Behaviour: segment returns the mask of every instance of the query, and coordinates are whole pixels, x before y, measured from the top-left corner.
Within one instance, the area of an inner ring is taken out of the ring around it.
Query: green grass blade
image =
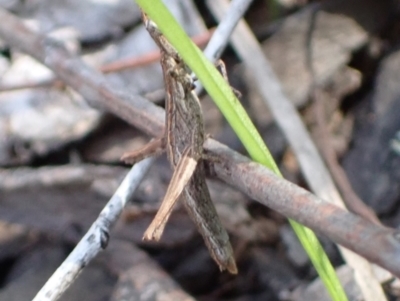
[[[212,63],[208,61],[194,43],[188,38],[186,34],[160,0],[135,0],[146,14],[157,24],[159,28],[170,42],[176,49],[201,82],[231,126],[241,141],[253,160],[264,165],[281,177],[281,174],[269,151],[263,141],[261,137],[229,85],[216,69]],[[326,287],[333,300],[339,301],[346,301],[347,298],[332,266],[327,256],[323,250],[314,233],[309,229],[292,220],[289,220],[294,230]]]

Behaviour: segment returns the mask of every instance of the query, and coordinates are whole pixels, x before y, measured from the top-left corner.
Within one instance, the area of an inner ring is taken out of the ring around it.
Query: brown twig
[[[26,89],[40,88],[52,86],[60,85],[60,87],[64,86],[63,82],[55,79],[54,78],[50,78],[39,82],[35,82],[11,84],[7,85],[8,84],[0,84],[0,92],[12,91]]]
[[[209,138],[205,144],[205,150],[220,158],[217,162],[213,163],[216,176],[263,204],[270,207],[282,214],[301,223],[317,232],[325,235],[334,241],[376,263],[400,277],[400,231],[376,225],[364,219],[331,204],[325,202],[297,186],[274,175],[271,171]],[[0,36],[12,46],[16,47],[32,56],[53,70],[57,76],[85,97],[90,105],[113,113],[136,127],[153,136],[161,136],[164,130],[164,111],[160,108],[138,95],[132,95],[122,87],[111,85],[102,75],[86,66],[81,60],[68,52],[64,47],[50,39],[39,35],[31,31],[16,17],[0,8]]]
[[[342,195],[347,208],[352,212],[365,218],[378,225],[381,225],[380,221],[373,210],[362,201],[354,191],[345,172],[338,162],[336,154],[330,142],[330,136],[325,119],[325,115],[323,101],[319,91],[315,88],[313,93],[314,97],[314,114],[316,122],[315,130],[317,134],[319,148],[324,159],[328,166],[334,180],[338,186],[339,190]]]
[[[158,49],[137,57],[123,59],[103,65],[99,70],[104,73],[109,73],[122,71],[128,69],[132,69],[152,63],[160,61],[160,52]],[[210,30],[195,36],[192,39],[195,44],[201,48],[207,44],[211,37],[215,29],[210,29]]]
[[[105,64],[98,69],[105,74],[109,73],[120,72],[126,70],[133,69],[150,64],[156,62],[160,61],[160,51],[157,49],[155,50],[143,55],[121,59],[115,61],[110,63]],[[38,82],[25,83],[21,83],[8,85],[4,85],[0,83],[0,92],[8,91],[12,91],[24,89],[40,88],[44,87],[55,86],[62,88],[64,85],[64,83],[56,78],[51,78],[46,80]],[[192,39],[195,44],[201,48],[207,44],[211,37],[215,29],[211,29],[193,37]]]

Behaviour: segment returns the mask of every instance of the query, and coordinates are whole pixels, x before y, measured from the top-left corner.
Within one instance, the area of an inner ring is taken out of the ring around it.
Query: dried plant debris
[[[0,300],[31,300],[44,283],[66,256],[67,250],[59,246],[55,246],[44,242],[25,253],[21,257],[13,266],[4,284],[4,286],[0,291]],[[87,267],[79,278],[60,300],[66,301],[82,299],[86,300],[106,300],[110,297],[112,289],[116,279],[107,270],[104,264],[98,261],[95,261]]]
[[[21,90],[2,92],[0,96],[1,109],[0,116],[4,116],[0,121],[0,135],[6,138],[0,141],[0,165],[11,165],[27,163],[36,156],[42,156],[60,148],[71,142],[79,140],[91,133],[98,125],[102,114],[98,111],[89,108],[81,97],[68,88],[61,89],[51,85],[42,88],[35,86]],[[138,10],[135,4],[131,1],[117,1],[112,4],[99,2],[86,2],[82,4],[78,1],[46,1],[29,8],[30,17],[38,22],[42,32],[48,33],[70,48],[73,52],[80,52],[79,35],[85,36],[93,40],[95,36],[105,36],[108,30],[113,28],[113,21],[106,16],[117,18],[119,23],[124,21],[125,14],[132,19]],[[105,48],[86,54],[83,59],[99,69],[104,63],[114,61],[122,58],[140,56],[157,49],[141,24],[127,34],[125,38]],[[8,63],[2,56],[0,71],[1,76],[0,87],[11,87],[17,85],[38,85],[54,79],[53,73],[28,56],[19,54],[13,50],[11,59]],[[125,86],[129,86],[133,94],[140,94],[154,91],[163,87],[161,70],[157,64],[151,64],[134,70],[108,75],[109,80]],[[203,32],[205,27],[193,6],[185,1],[171,1],[170,7],[186,29],[193,35]],[[99,9],[98,14],[86,13],[89,8],[93,10]],[[97,21],[90,18],[100,18]],[[22,12],[28,8],[21,8]],[[71,33],[70,28],[76,31]],[[122,15],[117,12],[124,11]],[[149,82],[148,78],[154,79]],[[95,30],[91,32],[86,30]]]
[[[344,158],[344,165],[354,189],[366,203],[376,210],[378,214],[389,214],[393,212],[393,208],[397,205],[400,195],[399,183],[400,179],[400,157],[390,148],[390,141],[395,137],[396,133],[400,128],[400,89],[397,83],[400,79],[400,51],[395,51],[384,59],[381,64],[373,91],[370,106],[364,106],[355,112],[356,123],[357,127],[354,133],[354,146]],[[368,103],[368,99],[364,102]]]
[[[91,0],[87,1],[71,0],[46,0],[44,1],[12,1],[2,1],[0,5],[15,12],[19,15],[28,19],[43,33],[47,33],[61,27],[73,27],[79,32],[80,40],[88,42],[102,40],[110,36],[121,35],[124,28],[133,24],[139,20],[140,16],[139,8],[131,0],[99,1]]]
[[[7,221],[25,224],[47,233],[62,234],[65,238],[75,240],[81,229],[87,229],[97,216],[107,200],[119,184],[119,180],[126,172],[124,168],[86,165],[70,166],[62,166],[35,168],[23,168],[0,170],[1,186],[0,218]]]
[[[105,204],[114,192],[122,178],[127,172],[125,168],[117,167],[86,165],[81,164],[38,168],[23,168],[0,170],[0,192],[0,220],[21,224],[51,235],[60,235],[67,241],[76,242],[83,233],[94,221]],[[159,180],[159,167],[155,167],[149,174],[148,180],[144,181],[139,188],[137,196],[132,205],[133,209],[128,207],[123,217],[116,226],[113,233],[114,236],[136,242],[141,244],[144,231],[151,221],[165,190],[159,191],[167,186]],[[181,210],[172,215],[170,223],[165,232],[165,239],[161,241],[160,247],[170,247],[178,243],[189,241],[195,234],[195,227]],[[153,186],[159,182],[161,187]],[[145,199],[147,204],[142,205]],[[149,201],[154,200],[152,205]]]
[[[121,154],[125,152],[128,149],[136,149],[145,144],[150,139],[141,132],[124,123],[119,120],[112,118],[112,120],[105,121],[86,139],[79,149],[83,161],[102,163],[115,163],[120,162]]]
[[[4,41],[0,41],[0,167],[0,244],[0,300],[30,300],[94,221],[127,172],[118,160],[122,153],[144,144],[150,137],[98,109],[91,108],[81,96],[63,84],[54,84],[56,74]],[[315,127],[313,108],[307,101],[319,91],[323,105],[323,112],[334,151],[343,162],[355,190],[361,198],[378,212],[384,225],[398,227],[399,201],[400,158],[397,146],[400,129],[400,54],[398,40],[399,12],[391,0],[369,0],[283,1],[281,5],[294,5],[275,25],[262,46],[286,93],[295,104],[302,107],[302,117],[311,128]],[[117,300],[133,298],[144,300],[293,300],[328,300],[300,244],[284,218],[250,199],[235,188],[213,179],[207,179],[207,184],[222,225],[228,230],[239,272],[237,276],[220,273],[210,257],[195,226],[181,205],[175,207],[160,242],[143,242],[142,237],[157,211],[171,178],[171,171],[165,157],[160,157],[150,170],[110,234],[110,242],[61,300]],[[31,28],[56,40],[97,70],[104,70],[107,64],[129,58],[139,59],[158,50],[139,20],[139,11],[133,0],[100,1],[54,0],[34,1],[0,0],[0,7],[5,7]],[[242,92],[241,102],[248,107],[265,140],[270,144],[275,158],[280,158],[285,151],[284,161],[287,177],[304,186],[294,154],[287,151],[286,141],[259,96],[250,70],[239,69],[237,64],[229,67],[232,80],[236,75],[246,82],[244,87],[231,83]],[[158,59],[154,62],[105,74],[107,82],[133,97],[165,89]],[[203,3],[184,0],[166,0],[166,4],[191,37],[205,32],[207,25],[214,26]],[[202,104],[207,132],[237,150],[243,147],[211,101],[205,100]],[[348,267],[336,268],[350,300],[358,300],[360,296]],[[388,294],[399,295],[399,281],[386,274],[378,277]],[[250,9],[259,9],[258,16],[269,12],[271,5],[261,2]],[[338,259],[336,247],[322,241],[330,257]],[[260,17],[249,22],[257,28],[270,26]],[[161,127],[160,122],[150,129],[136,125],[154,135]],[[228,64],[238,59],[228,50],[225,57]],[[380,49],[372,53],[371,39],[378,41]],[[56,165],[59,155],[67,165]],[[27,85],[22,89],[9,89],[19,85]],[[163,94],[157,98],[163,106]],[[390,17],[397,14],[393,24]],[[65,67],[66,59],[58,66]]]
[[[297,105],[302,105],[308,100],[309,94],[313,85],[322,86],[329,84],[336,73],[341,71],[349,62],[353,52],[359,49],[368,42],[368,30],[378,30],[386,23],[372,21],[377,18],[381,20],[381,14],[389,15],[390,11],[388,0],[379,5],[383,9],[376,9],[375,5],[366,5],[358,1],[327,1],[320,5],[309,5],[300,11],[285,18],[278,30],[272,37],[264,42],[264,51],[283,86],[286,95]],[[364,22],[357,22],[358,16],[366,14],[371,17],[370,21],[371,25]],[[360,7],[356,4],[362,5],[364,10],[351,10],[352,7]]]
[[[147,255],[142,251],[125,242],[116,242],[112,243],[106,255],[110,261],[109,264],[119,274],[118,281],[114,289],[111,299],[115,301],[120,300],[156,300],[177,301],[181,300],[190,301],[195,299],[181,289],[178,284]]]
[[[26,163],[35,156],[42,156],[71,142],[82,138],[95,128],[99,121],[100,113],[90,108],[79,95],[68,89],[61,90],[47,87],[38,89],[28,89],[4,92],[0,93],[0,128],[1,134],[0,147],[1,151],[0,160],[0,165],[12,165]],[[10,68],[2,75],[2,84],[11,84],[25,82],[37,82],[52,77],[52,72],[26,55],[19,55],[13,61]]]
[[[319,278],[307,285],[302,285],[295,289],[291,294],[290,300],[297,301],[317,300],[324,301],[328,301],[332,299],[326,292],[323,288],[323,284]],[[362,300],[363,298],[361,293],[356,284],[354,280],[354,274],[353,270],[349,267],[345,265],[338,267],[336,271],[340,281],[344,288],[349,300]],[[393,280],[390,274],[378,274],[374,272],[381,283],[386,283]]]
[[[39,233],[22,225],[17,223],[13,224],[7,223],[2,220],[0,222],[0,262],[3,262],[10,258],[17,256],[37,242],[39,238]]]
[[[105,50],[103,55],[105,63],[114,61],[130,57],[139,57],[152,51],[159,50],[144,27],[140,25],[129,32],[124,38],[109,45]],[[164,87],[161,69],[158,62],[139,67],[132,70],[127,70],[113,74],[107,75],[111,80],[128,87],[132,90],[132,93],[143,94],[151,92]],[[177,20],[185,30],[189,36],[194,36],[204,32],[206,28],[198,12],[190,1],[178,0],[173,1],[166,1],[169,9]],[[150,78],[153,80],[148,80]]]

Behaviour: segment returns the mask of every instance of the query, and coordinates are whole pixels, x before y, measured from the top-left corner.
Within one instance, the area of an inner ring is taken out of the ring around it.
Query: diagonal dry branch
[[[154,161],[154,158],[148,158],[135,165],[126,176],[114,194],[101,212],[96,220],[74,249],[48,280],[33,299],[33,301],[50,301],[57,300],[70,286],[82,271],[99,252],[107,247],[109,240],[109,234],[112,227],[118,219],[124,207],[130,199],[151,165]]]
[[[276,177],[271,171],[209,138],[205,145],[205,150],[221,158],[213,164],[216,176],[239,189],[261,203],[309,227],[318,233],[324,234],[334,241],[378,264],[400,277],[400,232],[395,230],[373,224],[338,207],[323,201],[310,193],[287,181]],[[53,70],[59,78],[85,97],[90,105],[111,112],[150,135],[159,137],[164,131],[164,114],[163,110],[145,99],[137,95],[131,95],[122,87],[117,87],[108,83],[104,76],[88,67],[77,57],[71,54],[61,45],[48,38],[37,34],[30,30],[16,17],[4,10],[0,9],[0,37],[6,41],[11,47],[16,47],[32,56]]]
[[[312,192],[322,199],[338,206],[344,207],[343,201],[331,177],[302,121],[301,117],[292,103],[282,91],[282,86],[275,74],[268,59],[263,52],[259,43],[244,20],[240,20],[231,38],[231,44],[252,74],[254,83],[277,123],[295,153],[305,179]],[[381,284],[377,280],[372,272],[371,265],[363,258],[339,246],[339,250],[347,264],[353,268],[356,281],[365,301],[381,301],[386,300]],[[221,0],[208,0],[207,4],[211,11],[218,19],[223,20],[235,1]],[[247,0],[236,0],[241,3]],[[359,214],[359,211],[352,211]]]

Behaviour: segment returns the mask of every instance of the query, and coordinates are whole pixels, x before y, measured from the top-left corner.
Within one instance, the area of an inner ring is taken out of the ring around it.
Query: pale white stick
[[[204,51],[204,55],[211,61],[214,63],[219,59],[223,51],[226,47],[229,41],[231,35],[234,29],[238,23],[253,0],[232,0],[228,9],[224,17],[219,24],[212,36]],[[200,82],[196,83],[196,89],[195,91],[197,95],[202,91],[203,87]]]
[[[49,279],[35,297],[32,301],[56,301],[74,281],[83,269],[100,251],[106,247],[109,239],[109,231],[119,217],[124,207],[131,197],[143,178],[155,158],[148,158],[134,165],[128,173],[110,200],[106,205],[95,222],[92,225],[88,231],[70,254],[61,265]]]

